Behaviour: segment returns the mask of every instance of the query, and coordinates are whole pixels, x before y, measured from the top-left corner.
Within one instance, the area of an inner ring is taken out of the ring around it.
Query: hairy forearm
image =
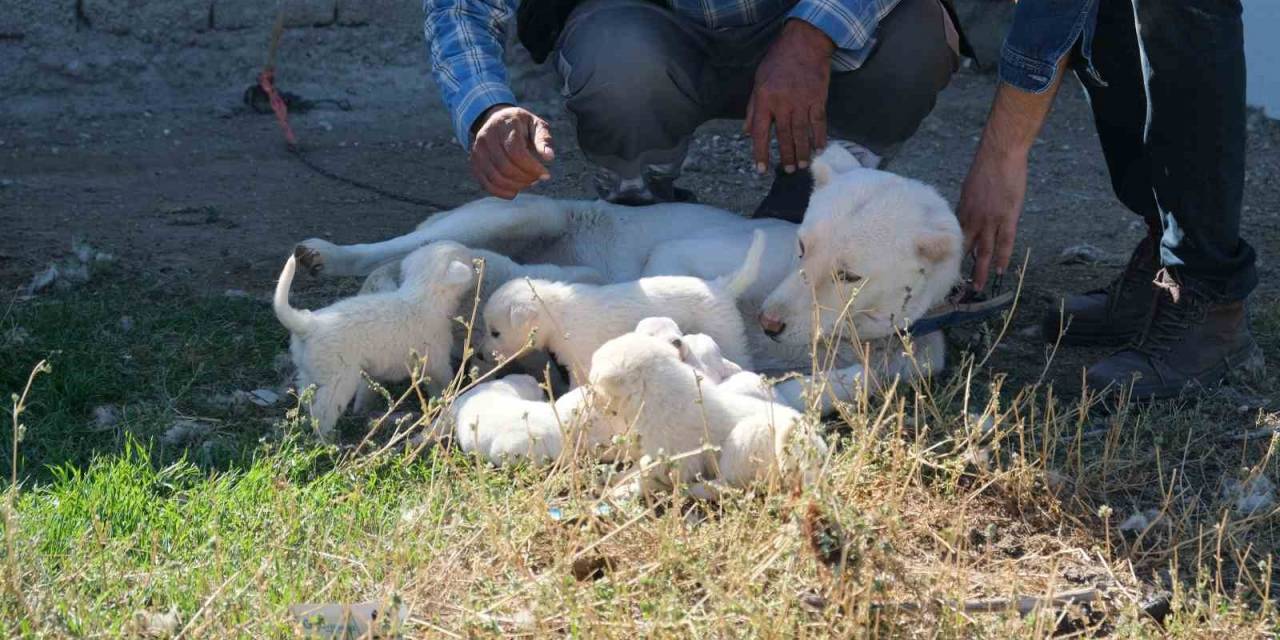
[[[1003,83],[998,87],[989,118],[980,143],[979,154],[1012,160],[1025,161],[1033,144],[1041,129],[1063,77],[1067,59],[1061,61],[1054,81],[1045,92],[1038,94],[1027,92]]]

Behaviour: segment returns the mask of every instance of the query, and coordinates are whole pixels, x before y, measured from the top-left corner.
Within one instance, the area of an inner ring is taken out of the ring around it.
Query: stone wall
[[[50,38],[69,31],[99,31],[116,35],[128,35],[148,40],[182,36],[193,33],[250,29],[267,29],[274,23],[279,5],[276,0],[4,0],[0,5],[0,39],[17,40]],[[283,0],[286,26],[290,28],[322,28],[372,25],[394,27],[411,25],[416,31],[422,15],[422,0]]]

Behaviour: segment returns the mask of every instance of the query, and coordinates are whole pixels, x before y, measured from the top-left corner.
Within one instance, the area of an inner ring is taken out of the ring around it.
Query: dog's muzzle
[[[778,337],[786,330],[786,323],[761,312],[758,318],[758,321],[765,334],[770,338],[777,341]]]

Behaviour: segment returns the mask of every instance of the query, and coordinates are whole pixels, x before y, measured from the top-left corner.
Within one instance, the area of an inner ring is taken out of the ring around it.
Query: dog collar
[[[973,291],[966,287],[957,287],[947,297],[945,302],[929,310],[925,316],[911,323],[906,332],[910,336],[917,337],[937,332],[950,327],[983,321],[996,316],[1013,305],[1014,291],[1009,291],[989,297],[982,293]]]

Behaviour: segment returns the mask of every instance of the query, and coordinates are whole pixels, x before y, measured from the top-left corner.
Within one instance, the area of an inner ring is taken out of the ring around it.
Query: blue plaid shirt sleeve
[[[802,20],[816,27],[830,37],[838,50],[837,55],[847,66],[855,68],[865,61],[871,52],[875,32],[880,22],[901,0],[800,0],[788,13],[789,18]]]
[[[515,12],[518,0],[424,0],[424,31],[430,54],[432,73],[451,116],[457,139],[464,148],[470,149],[471,141],[470,129],[475,120],[491,106],[503,103],[515,104],[515,97],[509,86],[503,55],[508,25]]]

